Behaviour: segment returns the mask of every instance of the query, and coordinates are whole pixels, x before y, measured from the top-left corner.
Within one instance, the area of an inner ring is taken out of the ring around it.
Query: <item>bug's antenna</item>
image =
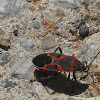
[[[89,64],[88,66],[87,64],[88,70],[86,71],[88,71],[90,67],[92,64],[92,63],[96,57],[100,54],[100,51],[99,51]]]
[[[92,64],[92,63],[96,57],[100,54],[100,51],[99,51],[89,64],[90,65],[85,66],[88,68],[86,72],[87,72],[87,74],[84,76],[79,79],[85,79],[88,75],[88,72]]]

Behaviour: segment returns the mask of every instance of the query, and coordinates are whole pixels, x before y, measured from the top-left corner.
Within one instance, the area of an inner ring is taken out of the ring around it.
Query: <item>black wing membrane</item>
[[[52,62],[52,58],[48,56],[46,55],[48,54],[42,54],[37,56],[32,60],[32,61],[35,65],[39,67],[43,67],[43,66],[51,63]]]

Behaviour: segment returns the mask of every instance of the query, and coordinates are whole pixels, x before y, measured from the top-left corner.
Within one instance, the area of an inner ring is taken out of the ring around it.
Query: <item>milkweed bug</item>
[[[97,56],[100,52],[98,52],[98,53],[90,63],[89,65],[86,64],[85,66],[85,62],[81,62],[73,55],[74,56],[65,55],[63,54],[61,48],[59,47],[53,52],[55,53],[47,53],[41,54],[35,57],[32,61],[37,67],[38,68],[44,71],[55,72],[60,72],[58,71],[63,72],[69,72],[68,79],[69,81],[70,77],[70,72],[73,72],[73,78],[76,82],[76,77],[75,72],[78,71],[88,71],[93,61]],[[56,53],[56,52],[59,48],[60,53]]]

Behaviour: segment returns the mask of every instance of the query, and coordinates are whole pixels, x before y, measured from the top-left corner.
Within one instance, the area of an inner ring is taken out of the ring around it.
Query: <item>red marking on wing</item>
[[[71,65],[72,65],[70,71],[74,71],[74,67],[76,63],[76,60],[79,60],[75,57],[74,57],[72,62]]]
[[[58,69],[58,71],[69,72],[69,70],[68,70],[63,69],[60,65],[54,62],[52,63],[51,63],[39,69],[41,69],[45,71],[51,71],[47,69],[48,66],[52,66],[51,67],[55,65],[57,65]],[[71,69],[70,71],[74,72],[73,71],[75,70]],[[57,71],[52,71],[55,72]]]
[[[67,57],[71,57],[68,55],[61,55],[61,57],[57,58],[56,57],[51,55],[50,53],[46,53],[46,54],[55,60],[59,60],[64,58]]]
[[[47,68],[48,66],[52,66],[57,65],[58,69],[58,71],[68,71],[66,70],[65,70],[58,64],[54,62],[52,63],[51,63],[41,68],[41,69],[48,70]]]
[[[57,71],[52,71],[44,69],[42,69],[38,67],[38,69],[40,69],[45,72],[50,72],[55,73]]]

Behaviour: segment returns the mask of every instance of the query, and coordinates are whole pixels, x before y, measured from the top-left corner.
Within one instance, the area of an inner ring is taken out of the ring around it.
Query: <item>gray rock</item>
[[[11,43],[11,40],[10,39],[5,33],[2,29],[1,27],[0,29],[0,48],[4,49],[2,48],[5,47],[10,47]]]
[[[90,0],[80,0],[80,2],[86,6],[88,6],[90,2]]]
[[[83,39],[89,35],[89,29],[86,25],[82,25],[79,30],[79,34],[82,39],[83,37]]]
[[[13,97],[9,97],[8,100],[13,100]]]
[[[66,16],[65,15],[64,11],[60,9],[57,9],[56,11],[56,15],[62,17]]]
[[[35,29],[39,30],[41,26],[40,22],[38,20],[34,20],[33,23],[33,25],[32,25]]]
[[[20,7],[16,6],[16,4],[17,0],[0,0],[1,4],[0,2],[0,17],[1,19],[10,17],[15,16],[21,17],[22,16],[26,14],[22,11],[27,7],[25,3],[22,3],[24,4]]]
[[[1,52],[0,55],[0,65],[4,66],[6,64],[11,60],[12,56],[10,53],[11,52]]]
[[[96,4],[96,5],[99,9],[100,11],[100,4],[99,0]]]
[[[55,5],[56,6],[64,8],[68,8],[75,9],[81,7],[81,6],[78,1],[74,0],[56,0]]]
[[[24,58],[14,64],[12,67],[10,72],[9,73],[10,76],[13,77],[20,79],[28,79],[28,81],[30,77],[35,68],[32,62],[32,59],[26,58]]]
[[[17,36],[18,34],[18,30],[14,30],[13,32],[14,36]]]
[[[53,98],[55,99],[51,99],[54,100],[59,100],[57,98]]]
[[[1,27],[0,29],[0,35],[4,35],[5,33],[2,29]]]
[[[64,38],[67,38],[68,36],[68,32],[67,32],[63,30],[60,29],[54,33],[59,36],[59,35]]]
[[[13,98],[11,97],[9,98],[7,99],[9,100],[13,100]]]
[[[43,38],[41,47],[44,51],[45,50],[55,47],[57,44],[56,40],[52,37],[52,36],[48,35],[47,36]]]
[[[27,40],[22,40],[20,43],[21,46],[25,48],[25,50],[30,51],[35,45],[33,41]]]
[[[14,87],[14,83],[13,82],[8,80],[7,78],[6,80],[2,82],[2,86],[5,88],[11,87],[12,89]]]
[[[89,47],[88,48],[88,44],[83,43],[82,46],[81,50],[81,54],[84,55],[87,51]]]

